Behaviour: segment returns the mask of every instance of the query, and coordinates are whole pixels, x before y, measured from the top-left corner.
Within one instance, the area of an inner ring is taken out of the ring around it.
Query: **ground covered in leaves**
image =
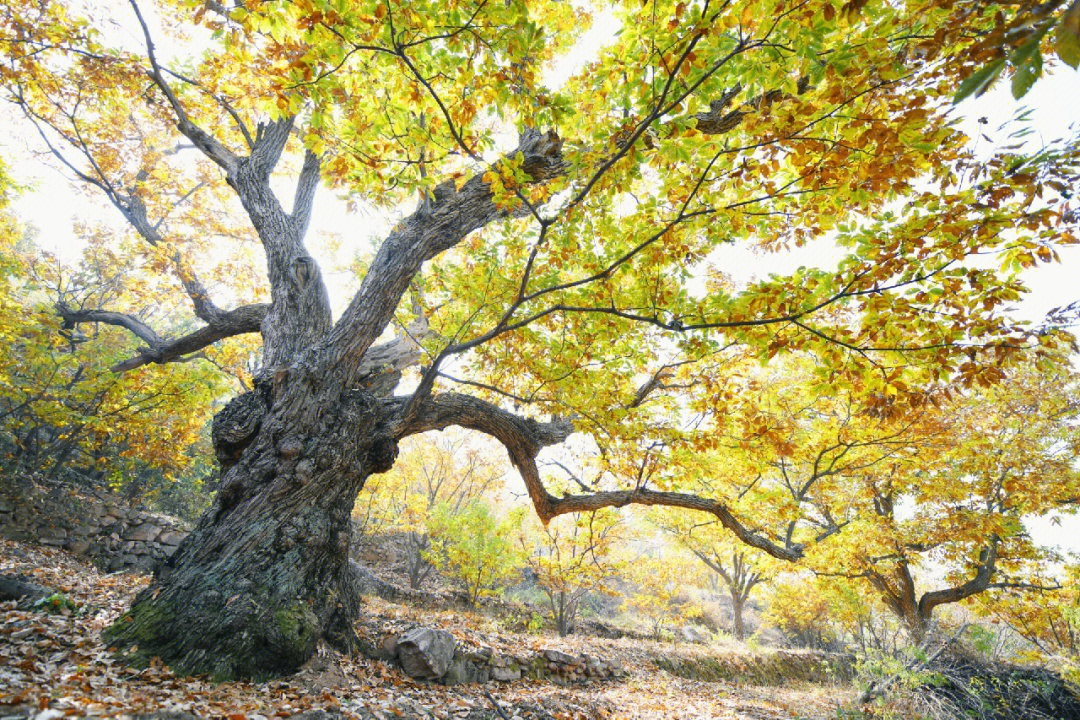
[[[57,606],[51,611],[16,608],[14,601],[0,605],[0,716],[54,720],[68,716],[103,717],[153,715],[162,720],[201,718],[304,718],[419,719],[452,718],[517,720],[599,718],[720,718],[773,719],[834,717],[838,701],[851,695],[848,685],[799,681],[754,685],[742,679],[707,681],[673,675],[657,666],[655,659],[662,656],[699,657],[708,650],[626,640],[572,639],[511,633],[490,618],[416,609],[372,599],[357,629],[362,632],[420,621],[450,629],[461,642],[511,649],[552,648],[605,655],[625,669],[622,679],[565,687],[533,680],[448,687],[414,682],[391,664],[360,658],[317,657],[301,674],[268,683],[212,683],[202,678],[179,678],[159,663],[140,671],[116,663],[100,640],[100,631],[122,611],[148,578],[130,573],[104,574],[66,552],[0,540],[0,574],[19,574],[65,594],[76,607]]]

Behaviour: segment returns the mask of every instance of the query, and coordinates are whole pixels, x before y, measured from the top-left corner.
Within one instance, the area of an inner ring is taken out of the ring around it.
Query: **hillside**
[[[825,678],[797,679],[820,665],[812,654],[756,652],[736,648],[712,649],[634,639],[573,638],[510,632],[488,615],[414,608],[370,597],[358,627],[361,634],[387,633],[414,625],[448,628],[462,643],[488,646],[509,654],[554,651],[578,658],[583,652],[619,669],[616,679],[530,679],[449,686],[414,681],[393,664],[379,660],[315,658],[302,672],[285,680],[262,683],[213,683],[204,678],[180,679],[158,664],[139,671],[117,664],[99,638],[100,631],[117,617],[149,577],[132,572],[106,574],[63,551],[4,540],[0,546],[0,575],[18,574],[65,594],[76,607],[53,613],[17,608],[14,601],[5,602],[0,617],[0,715],[48,720],[69,715],[99,717],[154,715],[161,718],[347,717],[352,718],[560,718],[822,718],[832,716],[838,700],[852,695],[851,686],[824,682]],[[665,664],[687,676],[711,668],[713,680],[680,677],[658,667]]]

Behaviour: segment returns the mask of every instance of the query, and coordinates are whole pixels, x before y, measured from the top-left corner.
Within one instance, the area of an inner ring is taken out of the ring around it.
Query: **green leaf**
[[[976,97],[984,93],[998,76],[1004,67],[1004,59],[996,59],[973,73],[961,83],[953,99],[955,105],[974,93]]]
[[[1021,98],[1041,75],[1042,68],[1041,41],[1051,26],[1047,24],[1038,30],[1022,45],[1013,52],[1009,59],[1011,64],[1017,69],[1012,80],[1012,93],[1015,99]]]
[[[1042,68],[1042,59],[1041,54],[1037,53],[1029,58],[1026,62],[1018,66],[1012,80],[1012,94],[1017,100],[1027,93],[1041,74]]]
[[[1062,17],[1055,32],[1055,50],[1062,61],[1075,69],[1080,68],[1080,0],[1075,0]]]

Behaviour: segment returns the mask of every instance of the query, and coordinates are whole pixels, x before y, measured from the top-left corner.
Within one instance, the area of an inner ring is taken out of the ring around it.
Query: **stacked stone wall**
[[[0,537],[61,548],[88,558],[101,568],[108,571],[127,569],[153,570],[157,563],[171,555],[192,527],[178,518],[132,509],[117,494],[88,490],[64,484],[2,478],[0,482]]]

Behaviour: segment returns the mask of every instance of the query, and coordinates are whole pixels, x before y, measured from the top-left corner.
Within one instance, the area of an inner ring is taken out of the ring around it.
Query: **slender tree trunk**
[[[744,614],[744,599],[736,593],[732,593],[733,632],[737,640],[743,641],[745,637]]]
[[[424,557],[424,553],[429,549],[430,543],[427,533],[409,533],[409,580],[411,589],[418,590],[433,568]]]
[[[341,650],[350,650],[356,640],[351,625],[359,612],[348,563],[350,510],[368,475],[388,470],[396,454],[396,444],[379,428],[386,415],[379,400],[364,391],[347,391],[331,403],[310,388],[295,387],[271,407],[273,389],[262,382],[255,391],[235,398],[215,419],[214,444],[223,464],[223,483],[214,505],[124,615],[106,631],[105,638],[136,665],[158,656],[179,673],[209,673],[220,679],[243,677],[261,678],[293,672],[312,654],[320,638]]]

